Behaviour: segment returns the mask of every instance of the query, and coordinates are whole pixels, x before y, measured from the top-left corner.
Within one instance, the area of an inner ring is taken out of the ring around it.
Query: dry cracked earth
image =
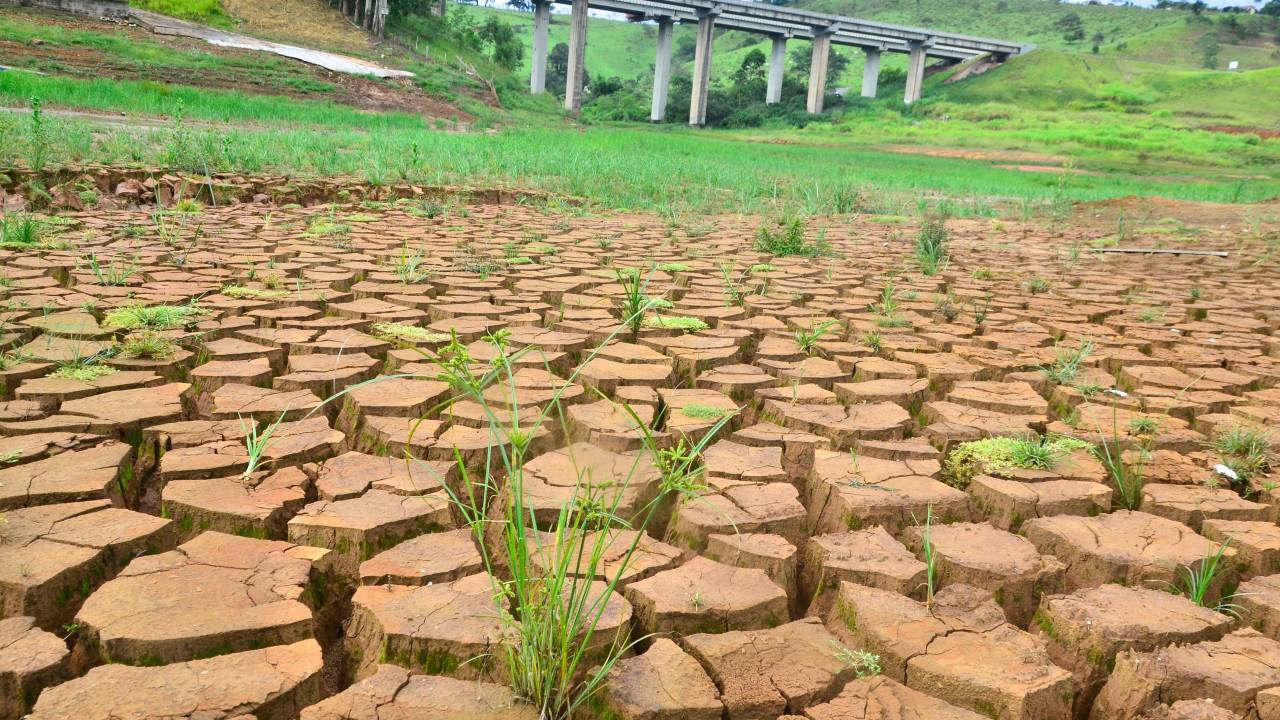
[[[1196,247],[1230,249],[1230,257],[1094,256],[1088,232],[982,220],[951,221],[951,263],[928,277],[910,259],[916,224],[855,217],[821,222],[838,258],[773,257],[751,249],[757,220],[724,216],[673,229],[652,215],[561,215],[534,204],[429,201],[361,202],[360,187],[339,192],[346,204],[285,205],[257,198],[159,215],[146,205],[156,187],[127,183],[114,208],[62,213],[56,241],[39,251],[3,251],[3,341],[10,350],[0,373],[0,717],[65,718],[536,719],[480,661],[505,639],[479,553],[444,491],[495,442],[478,404],[452,398],[430,357],[455,334],[481,369],[497,352],[484,336],[503,329],[519,356],[513,396],[531,413],[560,393],[565,420],[541,428],[525,470],[526,501],[540,519],[551,517],[578,481],[614,487],[624,516],[654,494],[658,473],[643,453],[638,417],[662,444],[706,438],[704,489],[663,510],[623,573],[602,624],[646,639],[616,667],[590,716],[626,720],[1280,719],[1280,498],[1265,461],[1246,478],[1226,479],[1213,439],[1238,426],[1265,433],[1280,420],[1280,284],[1241,233],[1206,230]],[[950,452],[985,437],[1071,436],[1113,451],[1145,479],[1139,510],[1129,510],[1098,454],[1077,446],[1039,467],[979,466],[965,485],[944,470]],[[664,300],[637,334],[621,326],[619,268],[644,268],[647,295]],[[1236,614],[1213,611],[1172,590],[1229,539],[1203,605],[1235,591]],[[122,327],[116,310],[191,305],[199,309],[148,329]],[[1072,381],[1057,383],[1040,371],[1082,344],[1090,348]],[[260,465],[250,468],[244,433],[279,422]],[[882,671],[870,675],[845,650],[875,654]],[[513,392],[495,387],[491,403],[509,408]]]

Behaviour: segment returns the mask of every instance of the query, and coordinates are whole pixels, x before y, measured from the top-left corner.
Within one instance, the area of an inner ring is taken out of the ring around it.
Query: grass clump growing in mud
[[[152,330],[146,330],[128,335],[118,347],[118,355],[123,358],[132,359],[143,359],[158,360],[170,357],[177,351],[178,347],[172,340]]]
[[[288,297],[290,293],[286,290],[265,288],[255,288],[238,285],[229,285],[221,288],[220,293],[227,297],[235,299],[247,299],[258,300],[279,299]]]
[[[806,238],[807,224],[803,218],[795,217],[783,217],[771,222],[760,225],[756,231],[754,247],[759,251],[781,256],[794,256],[814,258],[833,255],[831,246],[825,239],[825,233],[821,232],[812,242]]]
[[[404,285],[422,283],[434,275],[434,270],[426,265],[426,256],[423,249],[418,249],[411,252],[406,244],[402,248],[399,256],[394,263],[394,271]]]
[[[1236,474],[1240,483],[1246,482],[1252,478],[1267,474],[1271,469],[1275,456],[1271,440],[1267,431],[1261,427],[1233,426],[1218,431],[1210,444],[1212,449],[1217,452],[1223,464]]]
[[[1142,505],[1145,467],[1145,463],[1149,457],[1149,436],[1146,444],[1137,447],[1137,462],[1128,462],[1124,456],[1124,440],[1119,427],[1116,408],[1113,401],[1112,406],[1112,427],[1109,439],[1099,426],[1096,430],[1101,443],[1093,449],[1095,456],[1104,467],[1114,487],[1117,504],[1128,510],[1138,510]]]
[[[655,315],[644,319],[643,326],[647,328],[675,330],[680,330],[686,332],[695,332],[705,330],[709,328],[708,324],[701,319],[687,316],[667,316]]]
[[[638,333],[647,323],[646,313],[657,305],[655,299],[649,297],[646,293],[648,285],[648,277],[642,275],[638,268],[623,268],[615,271],[615,276],[622,290],[619,302],[623,317],[623,323],[633,334]]]
[[[872,303],[871,308],[878,316],[875,321],[878,326],[885,328],[898,328],[910,325],[910,321],[898,315],[900,305],[896,288],[892,279],[886,281],[882,289],[879,303]]]
[[[248,478],[271,460],[264,455],[275,442],[275,434],[285,419],[286,415],[283,411],[277,419],[263,426],[259,426],[258,422],[251,417],[247,420],[238,416],[244,438],[244,442],[247,458],[243,477]]]
[[[967,489],[974,478],[979,474],[1006,475],[1017,469],[1052,470],[1060,459],[1073,451],[1093,447],[1088,443],[1069,436],[1027,438],[998,437],[963,443],[957,446],[949,455],[944,463],[942,475],[945,482],[961,490]]]
[[[827,321],[811,329],[805,330],[797,330],[794,334],[794,340],[801,351],[808,355],[812,355],[818,344],[825,335],[838,324],[836,321]]]
[[[28,214],[20,213],[9,213],[0,218],[0,249],[11,250],[28,250],[41,247],[47,230],[46,223]]]
[[[92,253],[88,259],[88,267],[98,284],[106,286],[124,286],[130,284],[134,275],[138,274],[138,267],[136,259],[127,261],[122,258],[113,258],[104,263],[98,258],[97,253]]]
[[[1181,566],[1179,573],[1180,584],[1174,587],[1177,593],[1185,596],[1195,604],[1239,619],[1242,607],[1232,602],[1236,593],[1230,593],[1219,598],[1209,606],[1210,594],[1220,573],[1225,567],[1224,559],[1231,540],[1227,539],[1222,542],[1215,551],[1207,553],[1195,567],[1188,565]]]
[[[945,216],[926,219],[919,230],[914,247],[915,258],[922,272],[928,276],[936,275],[946,264],[948,260],[949,232],[945,224]]]
[[[935,593],[939,579],[938,574],[936,550],[932,540],[932,530],[934,517],[931,503],[926,508],[926,516],[921,535],[921,545],[923,561],[926,566],[925,588],[926,592],[926,607],[931,608],[934,601]]]
[[[730,415],[732,411],[726,409],[700,404],[690,404],[681,408],[679,412],[681,415],[695,419],[702,419],[713,420]]]
[[[375,337],[396,344],[440,343],[447,342],[452,337],[448,334],[436,332],[417,326],[400,323],[386,322],[379,322],[371,325],[371,334]]]
[[[107,313],[103,321],[106,326],[129,330],[145,328],[162,330],[183,327],[196,322],[197,318],[209,315],[210,311],[199,307],[194,302],[184,305],[173,306],[163,305],[154,306],[140,305],[131,305]]]
[[[50,378],[75,380],[83,382],[91,382],[118,372],[115,368],[105,365],[97,364],[81,360],[83,361],[74,361],[59,365],[49,376]]]
[[[1062,348],[1058,351],[1052,364],[1038,367],[1039,372],[1052,383],[1060,385],[1073,385],[1076,381],[1083,363],[1092,352],[1095,344],[1091,341],[1081,341],[1076,348]]]

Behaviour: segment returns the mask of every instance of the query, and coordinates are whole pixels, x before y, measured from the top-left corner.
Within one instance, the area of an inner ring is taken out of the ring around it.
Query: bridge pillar
[[[704,126],[706,122],[706,110],[714,33],[715,13],[700,13],[697,31],[693,72],[689,125],[696,127]]]
[[[660,17],[658,21],[658,43],[654,69],[654,84],[652,97],[651,122],[662,122],[665,118],[670,84],[672,52],[672,41],[674,21],[668,17]]]
[[[575,113],[581,110],[584,81],[584,67],[586,38],[588,19],[588,0],[573,0],[570,18],[570,33],[568,45],[568,52],[564,106],[566,110]]]
[[[549,0],[535,0],[534,7],[534,27],[532,51],[532,65],[530,83],[530,93],[536,95],[545,92],[550,17],[551,4]]]
[[[907,72],[906,87],[904,95],[904,103],[911,104],[921,98],[924,78],[924,72],[927,59],[927,49],[924,42],[912,41],[909,45],[910,49],[907,66]]]
[[[812,56],[806,108],[809,114],[820,114],[823,110],[830,46],[830,34],[815,34],[812,41]]]
[[[767,83],[766,104],[776,104],[780,102],[785,68],[785,61],[787,40],[786,36],[773,36]]]
[[[875,98],[877,94],[882,51],[878,49],[865,48],[865,63],[861,89],[861,97]]]

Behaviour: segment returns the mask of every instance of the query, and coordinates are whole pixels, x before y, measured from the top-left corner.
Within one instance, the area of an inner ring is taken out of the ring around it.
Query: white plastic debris
[[[1221,463],[1214,466],[1213,470],[1220,475],[1225,477],[1233,481],[1239,481],[1239,474],[1226,465]]]
[[[1128,397],[1128,393],[1125,392],[1116,388],[1108,388],[1105,392],[1120,398],[1124,398]]]

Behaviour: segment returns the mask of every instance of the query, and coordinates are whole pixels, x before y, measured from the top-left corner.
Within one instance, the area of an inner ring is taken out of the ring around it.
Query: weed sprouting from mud
[[[945,217],[928,218],[922,225],[916,238],[914,251],[916,260],[922,272],[928,276],[935,276],[948,260],[949,233],[945,224]]]
[[[1075,349],[1063,348],[1058,351],[1052,364],[1047,366],[1039,366],[1039,371],[1049,381],[1059,385],[1071,385],[1076,381],[1085,360],[1092,353],[1094,346],[1093,341],[1082,341]]]

